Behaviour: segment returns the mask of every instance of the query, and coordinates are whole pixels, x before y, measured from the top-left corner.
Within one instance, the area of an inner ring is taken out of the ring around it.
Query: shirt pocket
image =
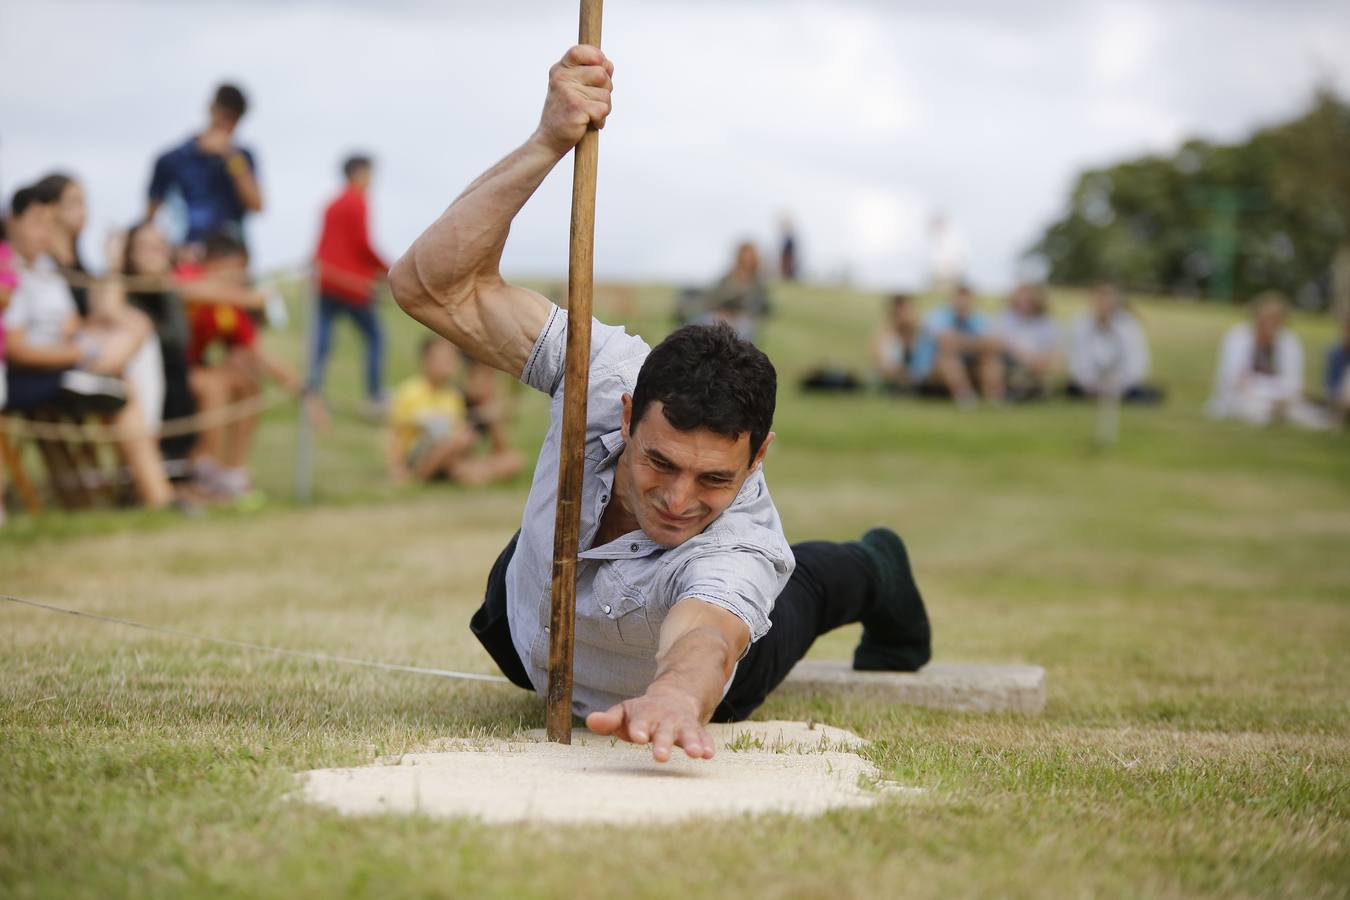
[[[644,592],[625,578],[616,563],[603,564],[595,580],[597,623],[606,640],[634,648],[655,649],[656,637],[647,615],[646,598]]]

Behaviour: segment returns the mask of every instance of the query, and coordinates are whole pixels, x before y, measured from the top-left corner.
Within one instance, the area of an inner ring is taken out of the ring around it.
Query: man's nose
[[[666,492],[666,503],[667,509],[672,515],[679,516],[687,515],[695,502],[697,486],[695,480],[686,474],[678,477],[671,483]]]

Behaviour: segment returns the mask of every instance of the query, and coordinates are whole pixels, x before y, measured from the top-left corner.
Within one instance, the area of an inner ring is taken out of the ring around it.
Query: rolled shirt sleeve
[[[792,570],[791,556],[751,544],[722,545],[709,552],[689,559],[677,580],[676,600],[696,598],[733,613],[747,625],[752,643],[763,637],[771,627],[770,614],[778,595],[786,585]]]

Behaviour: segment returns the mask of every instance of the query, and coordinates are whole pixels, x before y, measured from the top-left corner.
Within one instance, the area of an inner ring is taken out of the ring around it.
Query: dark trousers
[[[368,399],[378,402],[383,396],[382,374],[383,370],[384,338],[373,300],[364,306],[321,295],[318,304],[306,384],[307,390],[318,391],[322,389],[327,360],[331,350],[333,325],[339,315],[347,315],[362,334],[365,345],[365,380]]]
[[[797,565],[789,581],[776,600],[770,617],[772,626],[767,635],[752,645],[737,667],[730,689],[711,717],[714,722],[742,721],[754,712],[805,655],[817,637],[839,627],[860,621],[877,609],[876,575],[855,545],[822,541],[809,541],[792,546]],[[470,628],[508,679],[519,687],[534,690],[513,645],[507,617],[506,570],[517,544],[515,535],[492,567],[483,604],[471,619]]]

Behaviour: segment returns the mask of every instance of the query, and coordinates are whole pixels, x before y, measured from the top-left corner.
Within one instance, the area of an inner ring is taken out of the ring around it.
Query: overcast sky
[[[679,0],[610,0],[605,11],[604,47],[617,64],[615,110],[601,141],[596,263],[599,276],[704,280],[725,265],[731,242],[744,235],[772,247],[780,213],[790,211],[798,223],[806,267],[816,277],[848,271],[861,283],[881,287],[913,286],[926,278],[928,216],[944,210],[966,236],[977,285],[999,289],[1015,276],[1018,255],[1060,211],[1077,170],[1147,151],[1167,151],[1186,135],[1228,138],[1299,112],[1320,80],[1350,95],[1350,5],[1342,0],[1063,0]],[[302,260],[312,251],[323,201],[336,189],[338,161],[353,148],[372,152],[378,165],[372,203],[377,244],[395,257],[468,181],[531,133],[543,95],[547,68],[576,37],[576,3],[563,0],[176,3],[165,0],[0,0],[0,186],[4,192],[55,167],[78,173],[90,191],[91,219],[85,255],[97,260],[101,233],[140,211],[153,157],[200,127],[213,85],[227,77],[246,87],[252,107],[238,135],[257,155],[268,209],[248,226],[258,263],[263,269]],[[565,272],[571,163],[563,163],[517,221],[503,266],[516,275],[557,275]]]

